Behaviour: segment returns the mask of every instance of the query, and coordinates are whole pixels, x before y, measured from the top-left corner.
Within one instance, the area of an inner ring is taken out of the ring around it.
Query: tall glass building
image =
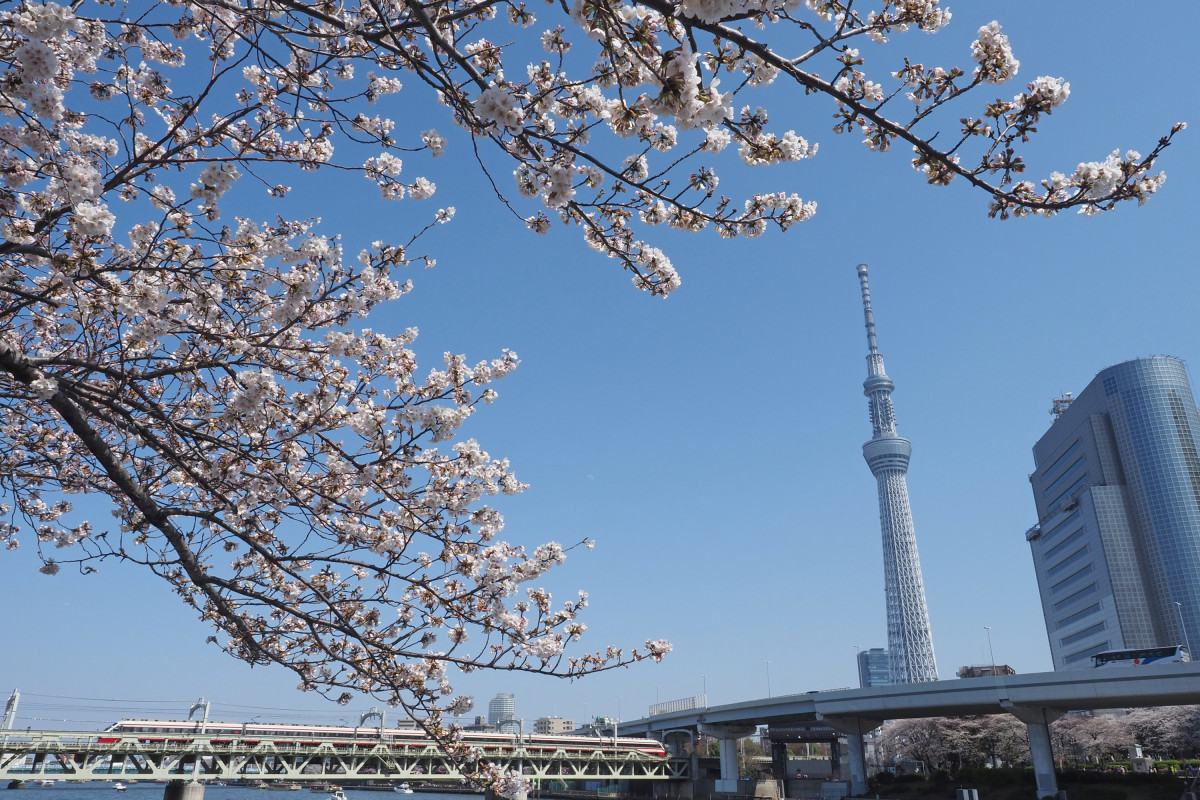
[[[1033,448],[1035,470],[1030,476],[1039,522],[1025,535],[1031,547],[1055,670],[1090,667],[1090,655],[1106,650],[1177,644],[1200,644],[1200,418],[1184,364],[1174,357],[1156,356],[1121,363],[1101,371],[1075,399],[1065,395],[1053,404],[1054,423]]]
[[[872,648],[858,651],[857,656],[860,688],[867,688],[892,684],[891,678],[888,653],[886,649],[880,648]]]

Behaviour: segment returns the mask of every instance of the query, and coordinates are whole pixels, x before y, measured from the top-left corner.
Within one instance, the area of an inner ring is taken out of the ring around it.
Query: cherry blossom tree
[[[1133,709],[1121,720],[1143,751],[1160,757],[1193,757],[1200,752],[1200,706],[1175,706]]]
[[[979,28],[965,69],[905,61],[867,66],[869,48],[910,29],[935,33],[951,20],[937,0],[882,0],[874,8],[833,0],[559,0],[534,9],[517,0],[176,0],[160,4],[16,1],[3,10],[0,47],[0,538],[10,549],[32,535],[48,575],[69,564],[89,573],[111,559],[141,565],[160,577],[214,629],[212,639],[235,658],[294,670],[300,686],[344,701],[352,691],[371,694],[441,726],[440,712],[466,707],[449,682],[453,672],[493,667],[573,677],[665,654],[667,642],[575,652],[565,647],[583,633],[584,595],[557,602],[534,582],[581,543],[524,548],[499,538],[504,521],[485,498],[524,489],[508,464],[457,432],[519,360],[510,351],[474,364],[455,354],[421,376],[412,348],[416,330],[388,336],[364,326],[371,311],[410,292],[405,266],[433,263],[422,235],[453,218],[452,206],[432,210],[411,231],[349,244],[313,219],[288,219],[291,185],[320,170],[360,174],[388,201],[423,201],[435,195],[436,183],[403,162],[432,163],[448,145],[431,123],[458,126],[473,146],[448,158],[456,169],[474,160],[518,223],[543,234],[552,224],[578,228],[589,246],[615,259],[641,290],[664,296],[680,284],[668,255],[648,240],[657,225],[733,238],[786,229],[816,213],[814,201],[770,190],[737,199],[718,193],[719,169],[763,166],[813,157],[818,145],[772,118],[763,104],[782,97],[784,110],[824,101],[838,133],[860,136],[869,150],[911,149],[913,166],[932,185],[963,181],[986,195],[993,216],[1099,211],[1152,195],[1164,179],[1153,164],[1183,125],[1176,125],[1144,156],[1130,150],[1032,181],[1024,175],[1023,149],[1070,92],[1066,80],[1045,76],[1017,81],[1019,63],[998,22]],[[117,522],[78,519],[70,498],[85,494],[107,498]]]
[[[1105,715],[1085,715],[1067,715],[1051,725],[1051,735],[1059,758],[1072,757],[1077,760],[1103,760],[1126,757],[1134,741],[1121,718]]]
[[[923,762],[930,768],[949,768],[980,767],[998,759],[1009,765],[1026,763],[1029,759],[1028,740],[1024,725],[1010,715],[999,714],[957,718],[945,717],[888,721],[883,727],[880,739],[883,748],[889,756]]]
[[[1010,714],[995,714],[962,718],[959,722],[960,734],[958,738],[961,743],[957,747],[961,766],[983,766],[987,764],[995,765],[1000,762],[1007,766],[1019,765],[1029,762],[1029,743],[1025,725]]]
[[[1115,758],[1127,756],[1134,741],[1122,720],[1106,715],[1078,717],[1077,735],[1082,744],[1085,756],[1102,759],[1108,757]]]
[[[922,762],[928,770],[932,770],[949,765],[955,751],[953,742],[959,737],[958,721],[952,718],[916,718],[890,721],[884,725],[880,736],[882,748],[894,759],[902,759]]]

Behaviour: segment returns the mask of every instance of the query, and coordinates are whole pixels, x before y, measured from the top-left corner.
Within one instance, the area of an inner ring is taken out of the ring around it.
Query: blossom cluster
[[[1008,37],[1002,32],[999,22],[993,21],[979,29],[977,38],[971,47],[971,55],[978,65],[975,70],[975,79],[996,84],[1003,83],[1016,75],[1021,63],[1014,57]]]

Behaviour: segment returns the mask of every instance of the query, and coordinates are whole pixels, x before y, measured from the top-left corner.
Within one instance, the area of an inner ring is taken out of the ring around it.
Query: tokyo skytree
[[[868,266],[860,263],[857,268],[860,281],[868,344],[868,377],[864,383],[864,393],[868,398],[873,430],[872,439],[863,445],[863,456],[877,481],[882,535],[888,634],[889,664],[892,682],[898,684],[928,682],[938,680],[931,631],[906,480],[911,448],[909,440],[897,434],[891,393],[895,385],[885,373],[883,357],[878,351],[868,283]]]

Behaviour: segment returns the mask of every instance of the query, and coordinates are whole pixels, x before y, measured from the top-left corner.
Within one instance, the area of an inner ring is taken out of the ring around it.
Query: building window
[[[1101,644],[1091,647],[1085,649],[1069,655],[1064,658],[1064,664],[1069,664],[1084,660],[1097,653],[1110,649],[1110,642],[1106,641]]]
[[[1055,603],[1053,607],[1054,611],[1057,612],[1074,605],[1079,602],[1097,593],[1097,584],[1093,583],[1070,596],[1062,600]]]
[[[1100,611],[1100,603],[1094,603],[1086,608],[1073,613],[1057,622],[1056,627],[1061,628],[1066,627],[1087,617]],[[1094,583],[1092,588],[1094,589]]]
[[[1055,462],[1042,473],[1043,479],[1054,472],[1061,464],[1077,451],[1080,446],[1080,441],[1076,440]]]
[[[1047,570],[1047,577],[1054,577],[1071,568],[1083,560],[1089,554],[1089,549],[1087,545],[1085,545],[1064,559],[1053,567]]]
[[[1053,547],[1046,551],[1043,556],[1044,560],[1048,561],[1056,558],[1061,550],[1071,543],[1077,541],[1083,534],[1085,530],[1082,526],[1076,531]]]
[[[1087,481],[1088,477],[1086,473],[1076,481],[1067,489],[1057,496],[1048,506],[1053,508],[1066,498],[1070,498],[1073,493]]]
[[[1103,621],[1072,635],[1066,637],[1061,640],[1061,645],[1065,647],[1073,645],[1093,637],[1106,629],[1106,625]]]
[[[1080,582],[1093,572],[1094,568],[1092,564],[1089,564],[1052,587],[1050,591],[1052,595],[1064,591]]]
[[[1049,495],[1058,488],[1084,465],[1084,459],[1080,457],[1052,483],[1043,489],[1043,495]]]
[[[1079,511],[1074,511],[1068,516],[1062,519],[1052,527],[1042,532],[1042,539],[1043,543],[1067,529],[1070,523],[1079,519]]]

